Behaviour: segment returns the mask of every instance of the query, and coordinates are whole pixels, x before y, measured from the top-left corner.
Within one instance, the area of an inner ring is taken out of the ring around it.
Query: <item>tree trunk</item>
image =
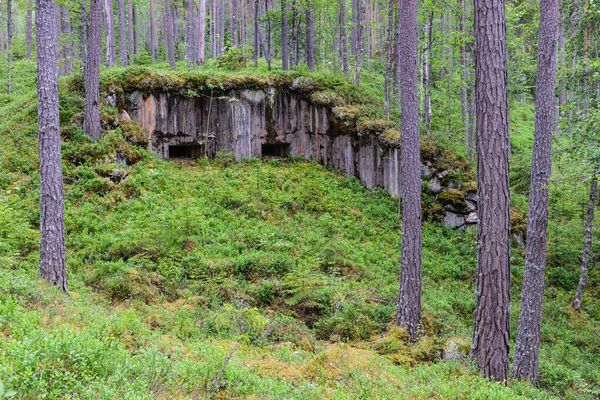
[[[59,286],[64,292],[68,294],[66,270],[64,226],[64,209],[61,146],[60,139],[58,85],[58,77],[56,45],[55,5],[53,0],[36,0],[37,81],[38,103],[38,136],[40,184],[40,260],[39,269],[41,277],[51,284]]]
[[[198,49],[197,60],[200,65],[204,64],[206,60],[206,0],[199,0],[199,8],[198,12],[199,26]]]
[[[357,35],[357,39],[355,59],[354,78],[354,85],[359,86],[360,84],[360,76],[363,60],[364,47],[365,17],[365,5],[364,0],[358,0],[357,3],[358,10],[358,14]]]
[[[357,29],[359,18],[358,19],[359,9],[358,11],[359,6],[358,4],[360,0],[352,0],[352,12],[351,19],[352,23],[351,36],[351,43],[350,41],[352,55],[356,56],[357,46]],[[348,21],[344,20],[344,25],[345,27]],[[346,4],[344,0],[344,6],[346,9]]]
[[[235,49],[239,46],[239,34],[238,11],[238,0],[231,0],[231,28],[232,44]]]
[[[349,77],[348,52],[348,44],[347,23],[347,19],[346,0],[339,0],[339,22],[340,44],[340,49],[341,69],[343,74]]]
[[[120,63],[122,67],[127,67],[127,41],[125,21],[125,11],[124,0],[117,0],[118,14],[118,21],[119,25],[118,29],[119,33],[119,51]]]
[[[394,10],[395,0],[389,0],[388,5],[388,22],[385,46],[386,66],[386,70],[384,86],[384,114],[387,120],[389,119],[390,111],[391,85],[393,70],[393,48],[394,26]]]
[[[130,33],[133,43],[133,55],[138,55],[139,51],[138,33],[137,22],[137,10],[135,6],[131,6],[132,16],[132,28],[130,28]]]
[[[260,45],[258,39],[258,0],[254,0],[254,68],[258,68],[258,54],[260,50]]]
[[[584,238],[584,246],[580,274],[580,278],[577,291],[573,303],[573,308],[578,311],[580,310],[583,294],[586,288],[586,284],[588,273],[588,267],[592,248],[593,224],[595,207],[598,191],[597,180],[594,176],[590,185],[590,194],[588,206],[586,224]]]
[[[195,35],[194,14],[194,0],[188,0],[187,9],[187,50],[188,68],[192,70],[196,57],[195,53],[196,45]]]
[[[288,62],[288,36],[287,19],[286,0],[281,0],[280,5],[281,3],[281,21],[282,25],[281,30],[281,51],[282,65],[282,69],[287,71],[289,69]]]
[[[134,56],[136,53],[135,36],[135,32],[134,28],[136,20],[135,9],[132,4],[132,0],[127,0],[127,24],[128,30],[127,34],[128,38],[128,45],[129,61],[133,63]]]
[[[538,53],[536,98],[536,118],[533,147],[525,266],[520,311],[513,370],[515,378],[529,380],[532,384],[536,383],[538,377],[543,295],[546,258],[548,215],[548,184],[551,172],[551,158],[553,123],[555,112],[556,47],[558,32],[558,0],[541,0],[541,8]]]
[[[7,0],[7,91],[9,95],[12,90],[12,45],[13,31],[12,8],[12,0]]]
[[[508,161],[509,149],[505,15],[504,0],[475,0],[476,92],[477,143],[478,157],[477,177],[479,202],[478,249],[475,322],[472,353],[482,374],[487,378],[504,381],[508,378],[510,286],[509,247],[510,242]]]
[[[31,0],[27,0],[26,26],[26,58],[31,60],[33,46],[32,39],[33,34],[32,33],[33,29],[32,28],[32,4]]]
[[[469,83],[469,70],[468,55],[466,45],[466,41],[468,34],[466,26],[467,10],[466,0],[461,0],[461,9],[460,30],[463,37],[463,42],[460,49],[462,73],[461,92],[462,119],[463,127],[463,132],[465,139],[468,145],[470,139],[469,134],[470,131],[469,126],[469,104],[467,91]]]
[[[61,13],[61,28],[62,36],[63,58],[63,71],[64,75],[69,75],[73,73],[73,66],[72,62],[73,48],[71,34],[70,11],[66,6],[59,6]]]
[[[315,67],[315,60],[314,37],[314,15],[313,10],[314,4],[313,0],[307,0],[306,11],[306,57],[307,65],[310,71],[314,73]]]
[[[176,69],[175,57],[174,50],[174,33],[173,26],[174,28],[173,15],[173,11],[171,7],[171,0],[165,0],[165,16],[166,22],[165,26],[167,41],[168,55],[168,59],[171,69]]]
[[[154,19],[155,21],[154,12],[154,0],[149,0],[149,17],[150,39],[150,53],[153,64],[156,58],[156,52],[155,24]]]
[[[398,101],[400,94],[400,45],[401,41],[400,18],[400,8],[401,0],[396,0],[395,26],[394,51],[394,79],[393,84],[394,92],[394,96]]]
[[[81,73],[84,79],[87,80],[87,75],[86,68],[88,56],[88,23],[87,6],[88,0],[83,0],[81,3],[80,23],[81,25],[80,49],[81,67]]]
[[[220,0],[219,3],[219,14],[218,14],[220,19],[219,24],[219,47],[218,51],[219,55],[223,55],[224,54],[225,46],[225,16],[226,12],[225,8],[225,4],[224,0]]]
[[[433,18],[433,13],[430,13],[427,17],[425,23],[425,46],[423,50],[423,73],[424,99],[424,108],[423,117],[427,135],[431,135],[431,120],[432,116],[431,101],[431,74],[430,57],[432,45],[432,37],[431,30]]]
[[[400,25],[402,40],[400,44],[401,96],[402,117],[401,122],[401,165],[402,241],[400,269],[400,286],[396,317],[396,323],[407,330],[412,340],[416,340],[418,327],[421,319],[422,234],[421,221],[421,172],[419,129],[418,80],[418,44],[417,21],[417,0],[403,0],[400,9]]]
[[[116,62],[116,50],[114,30],[113,5],[113,0],[104,0],[105,11],[106,25],[106,64],[107,68],[114,66]]]
[[[99,90],[99,74],[101,61],[102,47],[102,0],[90,0],[90,18],[88,48],[88,56],[86,66],[85,93],[84,120],[84,132],[95,140],[99,139],[100,133]]]
[[[269,0],[265,0],[265,13],[267,17],[266,36],[267,34],[266,40],[266,42],[267,48],[265,53],[268,69],[270,72],[271,68],[271,22],[268,4]]]

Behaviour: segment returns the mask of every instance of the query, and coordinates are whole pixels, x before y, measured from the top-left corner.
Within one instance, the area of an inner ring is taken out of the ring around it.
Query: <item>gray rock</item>
[[[434,194],[438,194],[442,191],[442,187],[440,181],[437,177],[435,177],[430,181],[428,182],[427,186],[427,190],[432,193]]]
[[[120,115],[119,117],[120,121],[128,121],[132,119],[130,117],[126,110],[122,110],[120,111]]]
[[[116,107],[116,97],[112,95],[108,95],[106,99],[108,105],[112,107]]]
[[[477,204],[479,199],[477,193],[468,193],[465,195],[465,199],[474,203]]]
[[[433,175],[434,171],[427,166],[425,165],[421,165],[421,175],[422,179],[429,180]]]
[[[466,209],[470,212],[476,211],[477,209],[477,204],[469,200],[467,200],[465,201],[467,205]]]
[[[472,212],[467,216],[466,221],[466,223],[469,224],[476,224],[478,221],[478,216],[477,212]]]
[[[447,226],[457,228],[462,226],[466,223],[464,217],[456,213],[447,211],[444,220],[444,224]]]

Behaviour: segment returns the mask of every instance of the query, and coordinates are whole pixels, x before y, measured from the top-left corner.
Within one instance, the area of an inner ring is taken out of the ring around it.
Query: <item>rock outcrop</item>
[[[356,177],[368,188],[381,187],[394,196],[400,195],[400,168],[399,133],[386,121],[357,119],[352,105],[333,106],[319,100],[318,93],[308,94],[292,85],[288,87],[267,86],[263,88],[250,88],[195,91],[190,97],[180,91],[129,89],[117,101],[124,109],[124,115],[139,123],[148,136],[149,148],[162,158],[197,158],[201,156],[214,156],[221,150],[231,151],[237,160],[263,156],[282,157],[290,156],[311,158],[340,170],[346,175]],[[454,155],[455,165],[448,161],[447,154],[428,140],[422,147],[422,174],[425,192],[433,198],[433,205],[425,210],[433,219],[454,227],[460,227],[477,222],[475,191],[464,187],[463,181],[470,178],[468,164]]]

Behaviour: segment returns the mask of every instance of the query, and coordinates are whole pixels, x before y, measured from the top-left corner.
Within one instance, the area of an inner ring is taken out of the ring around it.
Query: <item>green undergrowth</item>
[[[397,201],[381,189],[367,190],[356,180],[307,160],[248,160],[236,164],[229,153],[221,152],[216,159],[176,164],[159,160],[145,150],[145,142],[136,125],[117,121],[117,110],[103,105],[104,134],[96,144],[81,133],[82,98],[70,78],[61,83],[61,118],[63,130],[67,256],[70,298],[43,283],[37,276],[39,209],[35,91],[23,92],[0,104],[0,339],[0,382],[20,398],[185,398],[310,399],[433,398],[464,399],[547,398],[590,399],[598,397],[600,385],[597,339],[599,332],[598,272],[591,271],[591,284],[581,314],[569,308],[573,290],[564,272],[576,268],[576,261],[565,257],[562,267],[556,264],[562,252],[553,253],[545,304],[539,389],[512,380],[507,386],[484,381],[467,358],[473,320],[476,253],[475,230],[456,231],[427,221],[423,229],[423,324],[420,341],[408,344],[405,332],[392,326],[397,295],[400,230]],[[515,335],[524,252],[516,246],[512,252],[512,339]],[[457,361],[441,361],[452,343],[458,350]],[[219,373],[234,344],[238,344],[219,380]],[[438,150],[425,143],[424,152]]]

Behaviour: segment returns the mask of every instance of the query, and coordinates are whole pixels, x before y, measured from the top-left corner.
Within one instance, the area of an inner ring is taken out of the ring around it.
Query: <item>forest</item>
[[[332,0],[0,0],[0,399],[596,399],[600,397],[600,227],[595,219],[600,171],[600,3],[594,0]]]

